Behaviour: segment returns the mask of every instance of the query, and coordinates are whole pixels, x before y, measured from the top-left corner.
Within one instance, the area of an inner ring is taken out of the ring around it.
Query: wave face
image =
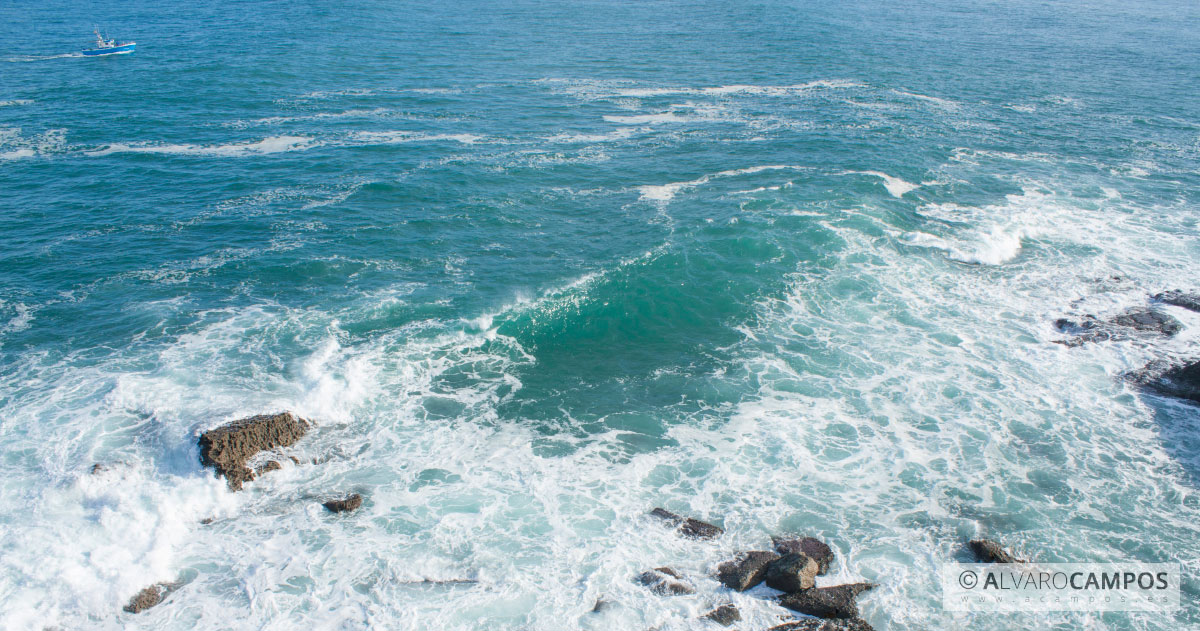
[[[1200,586],[1191,578],[1175,615],[968,616],[943,611],[937,576],[967,538],[986,534],[1050,562],[1181,561],[1185,578],[1200,570],[1200,441],[1196,408],[1140,395],[1118,377],[1155,359],[1197,355],[1200,315],[1165,306],[1185,327],[1178,336],[1059,347],[1054,318],[1114,315],[1164,289],[1196,289],[1200,271],[1200,95],[1194,89],[1196,3],[1032,3],[929,5],[756,3],[510,4],[309,3],[280,10],[199,0],[162,12],[143,2],[99,0],[86,8],[118,38],[139,41],[136,55],[85,59],[61,19],[78,1],[0,7],[8,57],[0,61],[0,610],[0,628],[219,630],[280,628],[507,630],[693,629],[698,615],[727,600],[738,604],[748,631],[776,625],[785,612],[756,593],[732,594],[703,578],[737,550],[762,549],[774,533],[809,533],[830,542],[838,557],[825,584],[867,579],[880,585],[860,601],[864,616],[878,631],[1033,628],[1160,631],[1200,627]],[[288,409],[317,423],[287,464],[234,494],[198,464],[197,433],[231,419]],[[712,545],[682,541],[644,518],[654,505],[719,521],[728,533]],[[665,564],[696,578],[697,595],[663,599],[631,579]],[[182,581],[166,602],[134,617],[120,610],[136,592],[157,581]],[[353,490],[367,499],[359,511],[333,517],[319,502]]]

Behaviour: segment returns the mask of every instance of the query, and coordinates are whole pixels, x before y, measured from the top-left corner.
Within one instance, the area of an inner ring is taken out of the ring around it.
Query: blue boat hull
[[[83,50],[82,53],[85,56],[97,56],[121,54],[129,54],[135,52],[136,43],[130,43],[108,48],[104,48]]]

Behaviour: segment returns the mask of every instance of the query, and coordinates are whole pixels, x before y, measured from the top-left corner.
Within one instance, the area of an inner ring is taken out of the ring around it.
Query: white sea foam
[[[886,190],[894,197],[901,198],[907,193],[920,187],[919,185],[911,183],[878,171],[851,171],[846,174],[854,174],[871,175],[882,179]]]
[[[477,135],[464,133],[452,134],[444,134],[402,131],[363,131],[353,133],[350,137],[353,142],[363,144],[396,144],[418,142],[454,141],[463,144],[473,144],[486,139]]]
[[[637,187],[641,200],[665,203],[671,201],[678,192],[705,184],[716,178],[723,178],[775,170],[805,170],[807,167],[791,165],[764,165],[740,169],[728,170],[702,176],[694,180],[670,183],[662,185],[646,185]]]
[[[90,156],[103,156],[118,153],[145,153],[215,157],[244,157],[294,151],[304,151],[322,144],[311,137],[299,136],[274,136],[258,141],[215,145],[173,144],[133,144],[113,143],[101,149],[87,152]]]
[[[32,100],[24,99],[16,99],[12,100],[0,100],[0,107],[20,106],[32,104],[33,102]]]
[[[23,148],[4,152],[0,152],[0,160],[15,160],[25,158],[33,157],[37,154],[33,149]]]

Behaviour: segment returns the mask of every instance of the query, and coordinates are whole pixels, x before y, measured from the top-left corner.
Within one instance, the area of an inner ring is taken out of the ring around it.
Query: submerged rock
[[[247,467],[248,461],[259,452],[292,445],[304,435],[310,426],[309,422],[289,412],[263,415],[237,420],[204,433],[199,437],[200,457],[202,464],[213,467],[218,474],[226,478],[229,488],[235,491],[240,490],[245,482],[253,480],[256,474]],[[273,469],[269,463],[260,469],[260,473],[280,467],[275,461]]]
[[[778,590],[790,593],[810,589],[814,587],[819,567],[816,561],[801,553],[792,552],[784,555],[767,566],[765,581],[768,586]]]
[[[637,582],[647,587],[657,595],[686,595],[695,593],[695,588],[684,580],[678,572],[668,567],[660,567],[643,573],[637,577]]]
[[[723,626],[729,626],[742,619],[739,611],[735,605],[731,604],[726,604],[720,606],[702,616]]]
[[[1191,311],[1200,312],[1200,293],[1187,293],[1177,290],[1158,293],[1152,297],[1155,300],[1170,305],[1182,307]]]
[[[164,600],[166,596],[179,587],[180,583],[157,583],[142,590],[135,595],[123,609],[129,613],[138,613],[155,606],[159,604]]]
[[[328,510],[334,513],[338,513],[352,511],[358,509],[363,504],[363,497],[359,494],[355,493],[349,495],[342,499],[331,500],[323,503],[323,506]]]
[[[834,553],[830,546],[820,540],[813,537],[805,536],[805,537],[785,539],[772,537],[772,541],[775,548],[780,554],[797,553],[803,554],[817,562],[819,570],[818,575],[825,576],[834,560]]]
[[[857,583],[809,589],[783,596],[779,601],[782,606],[804,614],[820,618],[854,619],[859,617],[856,599],[859,594],[874,588],[875,584],[865,583]]]
[[[1190,363],[1172,366],[1161,362],[1154,362],[1128,378],[1147,389],[1162,395],[1184,399],[1200,403],[1200,360]]]
[[[810,618],[770,627],[767,631],[874,631],[873,627],[860,618],[844,619],[814,619]]]
[[[757,585],[765,580],[768,564],[780,558],[779,554],[767,551],[749,551],[737,559],[723,563],[718,568],[718,580],[727,587],[736,591],[744,591]]]
[[[982,563],[1025,563],[1025,561],[1018,558],[1006,550],[997,542],[987,539],[977,539],[969,541],[968,545],[975,557]]]
[[[693,539],[713,539],[724,533],[723,529],[717,526],[688,517],[683,517],[661,508],[656,508],[651,511],[650,515],[667,522],[676,528],[677,532],[682,536]]]

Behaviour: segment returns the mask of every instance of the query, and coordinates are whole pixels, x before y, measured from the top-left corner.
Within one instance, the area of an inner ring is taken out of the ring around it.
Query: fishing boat
[[[114,39],[105,39],[101,34],[98,29],[95,30],[96,40],[95,48],[82,50],[82,54],[86,56],[95,56],[125,54],[129,54],[135,52],[136,42],[117,43]]]

